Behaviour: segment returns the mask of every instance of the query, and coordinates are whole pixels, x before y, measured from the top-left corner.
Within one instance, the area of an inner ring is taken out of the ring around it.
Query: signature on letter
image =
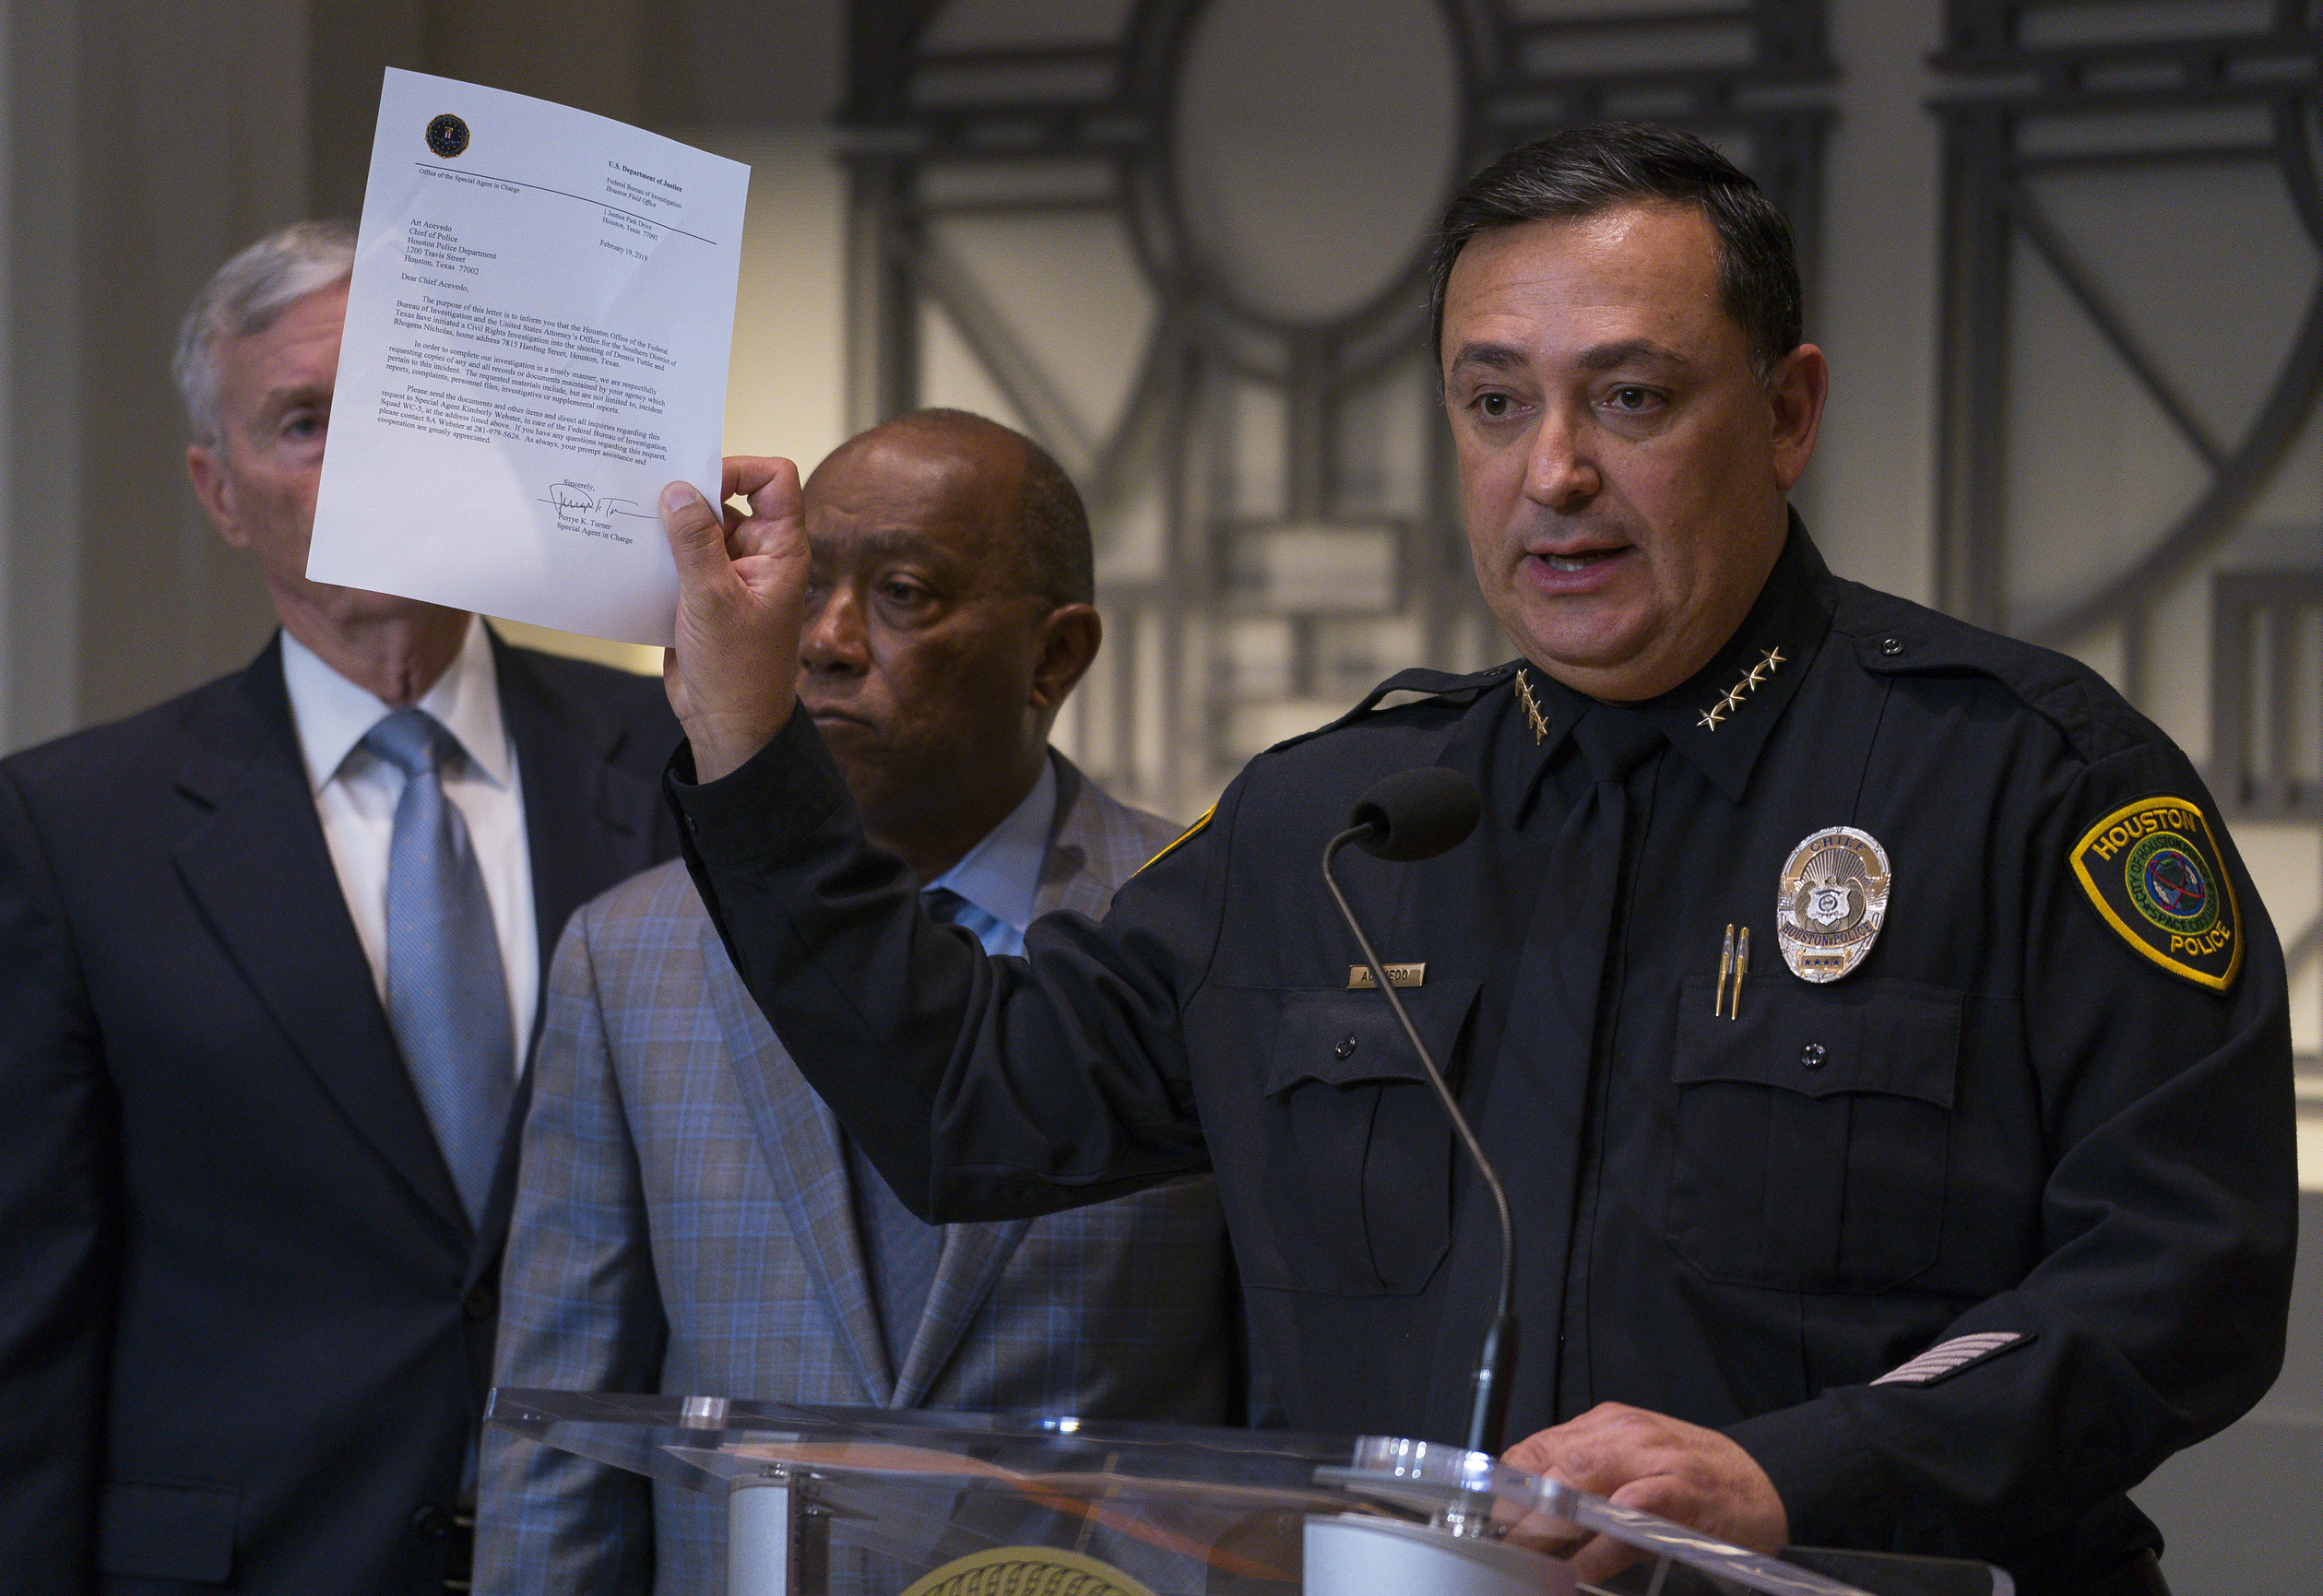
[[[627,536],[610,533],[616,517],[653,520],[654,514],[637,510],[637,500],[599,494],[592,483],[564,478],[548,485],[539,502],[552,507],[558,526],[565,530],[615,536],[618,541],[629,542]]]

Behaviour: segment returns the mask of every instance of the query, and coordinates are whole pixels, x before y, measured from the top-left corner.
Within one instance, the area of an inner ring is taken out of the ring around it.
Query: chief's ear
[[[1775,470],[1779,485],[1786,493],[1803,475],[1813,452],[1829,389],[1829,365],[1820,349],[1811,344],[1802,344],[1786,355],[1771,374],[1765,386],[1771,412]]]
[[[188,446],[186,453],[187,468],[196,497],[227,545],[246,549],[249,538],[240,526],[231,477],[216,447],[198,443]]]
[[[1101,646],[1102,624],[1097,611],[1091,604],[1076,603],[1057,607],[1040,622],[1039,653],[1033,677],[1031,703],[1037,711],[1053,711],[1062,703],[1087,670]]]

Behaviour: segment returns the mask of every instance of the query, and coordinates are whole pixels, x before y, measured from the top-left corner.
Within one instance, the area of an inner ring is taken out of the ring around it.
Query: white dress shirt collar
[[[312,789],[318,794],[375,723],[391,710],[383,700],[345,678],[286,631],[281,633],[284,679]],[[473,618],[461,647],[441,677],[417,703],[455,735],[477,772],[497,787],[507,788],[511,774],[508,743],[501,714],[491,643],[481,620]]]

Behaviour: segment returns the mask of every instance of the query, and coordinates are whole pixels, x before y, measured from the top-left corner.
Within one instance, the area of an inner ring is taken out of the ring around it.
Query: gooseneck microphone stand
[[[1509,1395],[1509,1372],[1516,1351],[1516,1322],[1512,1312],[1513,1236],[1510,1206],[1501,1181],[1484,1152],[1335,877],[1333,864],[1339,852],[1352,843],[1382,858],[1409,862],[1434,857],[1465,839],[1479,819],[1482,799],[1472,781],[1459,772],[1430,766],[1397,772],[1376,784],[1354,808],[1349,827],[1333,838],[1322,854],[1322,874],[1351,931],[1377,986],[1395,1014],[1496,1210],[1500,1239],[1498,1304],[1481,1346],[1473,1377],[1465,1449],[1497,1456],[1502,1448]]]

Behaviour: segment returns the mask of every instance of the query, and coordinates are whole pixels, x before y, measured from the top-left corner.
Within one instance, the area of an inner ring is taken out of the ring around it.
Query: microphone
[[[1473,831],[1480,817],[1481,797],[1474,783],[1461,772],[1439,766],[1423,766],[1394,773],[1375,783],[1357,803],[1350,816],[1350,827],[1364,833],[1351,837],[1369,853],[1396,862],[1412,862],[1432,857],[1463,842]]]
[[[1452,1093],[1334,876],[1336,854],[1351,843],[1381,858],[1408,863],[1435,857],[1464,841],[1473,831],[1481,814],[1481,797],[1474,783],[1462,773],[1440,766],[1409,768],[1385,776],[1366,792],[1351,811],[1349,826],[1327,845],[1321,862],[1323,878],[1358,945],[1380,992],[1388,999],[1464,1149],[1494,1202],[1501,1238],[1497,1308],[1481,1346],[1473,1378],[1465,1450],[1497,1456],[1502,1448],[1511,1366],[1516,1348],[1516,1325],[1512,1310],[1513,1236],[1510,1208],[1502,1184]]]

